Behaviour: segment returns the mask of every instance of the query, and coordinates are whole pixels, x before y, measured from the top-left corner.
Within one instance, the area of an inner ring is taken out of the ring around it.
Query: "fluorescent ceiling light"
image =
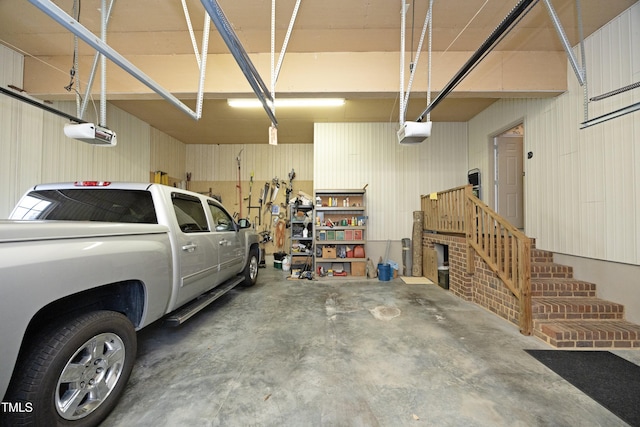
[[[285,98],[281,99],[276,99],[275,104],[276,108],[285,107],[326,107],[341,106],[345,104],[345,99],[341,98]],[[262,103],[257,99],[241,98],[243,99],[228,99],[227,102],[229,106],[237,108],[253,108],[262,107]]]

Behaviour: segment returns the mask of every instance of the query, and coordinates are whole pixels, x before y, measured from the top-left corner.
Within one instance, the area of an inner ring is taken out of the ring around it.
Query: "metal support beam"
[[[605,122],[612,119],[620,117],[627,114],[635,112],[640,110],[640,102],[628,106],[620,109],[603,115],[589,120],[581,123],[580,129],[584,129],[591,126]]]
[[[402,103],[404,109],[401,113],[400,120],[401,124],[404,123],[410,95],[415,75],[418,65],[425,36],[427,32],[427,28],[432,29],[432,1],[425,17],[421,34],[416,53],[415,61],[411,64],[409,82],[405,94],[405,98],[403,104]],[[401,31],[405,31],[404,26]],[[400,65],[404,68],[404,63]],[[429,51],[429,55],[431,55],[431,51]],[[431,43],[428,44],[431,48]]]
[[[273,126],[277,126],[277,120],[271,108],[273,104],[273,98],[266,85],[255,68],[248,55],[240,42],[223,12],[216,0],[201,0],[204,7],[230,51],[263,107],[272,122]]]
[[[624,92],[638,88],[640,88],[640,82],[636,82],[618,89],[599,95],[590,98],[589,100],[592,101],[599,101],[607,98],[613,96],[620,94]]]
[[[581,87],[585,84],[585,80],[582,72],[578,64],[574,53],[570,45],[561,23],[552,5],[550,0],[544,0],[547,10],[557,32],[572,67]]]
[[[188,28],[197,64],[200,71],[198,91],[197,96],[196,113],[198,117],[202,117],[202,111],[204,95],[204,86],[206,71],[206,64],[208,53],[208,44],[209,40],[211,19],[208,15],[204,16],[202,47],[202,58],[201,56],[195,39],[195,35],[187,5],[186,0],[182,0],[183,10]]]
[[[281,68],[285,55],[288,44],[296,19],[298,12],[300,6],[301,0],[297,0],[288,28],[283,44],[277,65],[274,72],[274,84],[277,83]],[[274,87],[271,89],[274,90]]]
[[[91,70],[90,72],[88,81],[81,107],[79,116],[84,117],[89,100],[98,64],[98,62],[101,56],[99,52],[96,52]],[[110,4],[105,21],[107,25],[110,18],[113,7],[115,0],[111,0]]]
[[[169,102],[196,120],[200,118],[196,113],[183,103],[176,97],[162,87],[116,51],[98,38],[90,31],[49,0],[29,0],[29,2],[95,49],[101,53],[117,65]]]
[[[495,46],[512,28],[519,20],[523,16],[536,4],[538,0],[521,0],[484,42],[480,47],[469,59],[456,74],[447,84],[438,95],[427,107],[416,120],[419,122],[441,102],[475,67]]]
[[[100,110],[99,125],[107,127],[107,121],[106,114],[107,106],[107,98],[106,94],[107,88],[107,63],[105,55],[100,55],[101,77],[100,102]],[[106,7],[106,0],[101,0],[101,41],[106,44],[107,42],[107,29],[108,17]]]
[[[81,119],[54,108],[36,100],[30,97],[24,96],[14,91],[8,90],[0,86],[0,92],[15,99],[36,107],[64,118],[77,123],[88,123]]]

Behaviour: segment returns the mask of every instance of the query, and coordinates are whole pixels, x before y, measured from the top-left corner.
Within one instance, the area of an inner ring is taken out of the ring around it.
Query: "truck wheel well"
[[[141,323],[145,302],[145,293],[143,284],[135,280],[131,280],[102,286],[65,297],[51,303],[40,310],[31,321],[26,332],[26,340],[45,325],[69,315],[78,315],[89,311],[106,310],[119,312],[125,315],[132,323],[136,327]]]
[[[250,245],[249,249],[249,253],[254,250],[258,252],[258,259],[259,263],[261,261],[260,257],[261,255],[258,243],[254,243]]]

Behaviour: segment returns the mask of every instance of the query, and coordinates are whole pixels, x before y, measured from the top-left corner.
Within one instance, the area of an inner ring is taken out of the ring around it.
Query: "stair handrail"
[[[521,334],[532,335],[531,275],[531,239],[474,195],[471,184],[421,197],[421,207],[424,213],[424,229],[438,232],[465,235],[467,246],[467,273],[474,274],[474,254],[478,254],[489,267],[507,287],[519,301],[519,326]]]
[[[423,229],[445,233],[466,234],[464,226],[465,220],[465,195],[468,187],[472,186],[461,186],[455,188],[426,195],[421,196],[421,209],[424,213]]]

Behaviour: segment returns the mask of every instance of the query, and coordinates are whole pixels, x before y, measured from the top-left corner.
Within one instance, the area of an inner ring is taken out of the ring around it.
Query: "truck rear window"
[[[64,189],[62,190],[43,190],[31,192],[22,199],[11,215],[11,219],[30,220],[55,220],[142,223],[158,223],[150,192],[139,190],[105,189]]]

